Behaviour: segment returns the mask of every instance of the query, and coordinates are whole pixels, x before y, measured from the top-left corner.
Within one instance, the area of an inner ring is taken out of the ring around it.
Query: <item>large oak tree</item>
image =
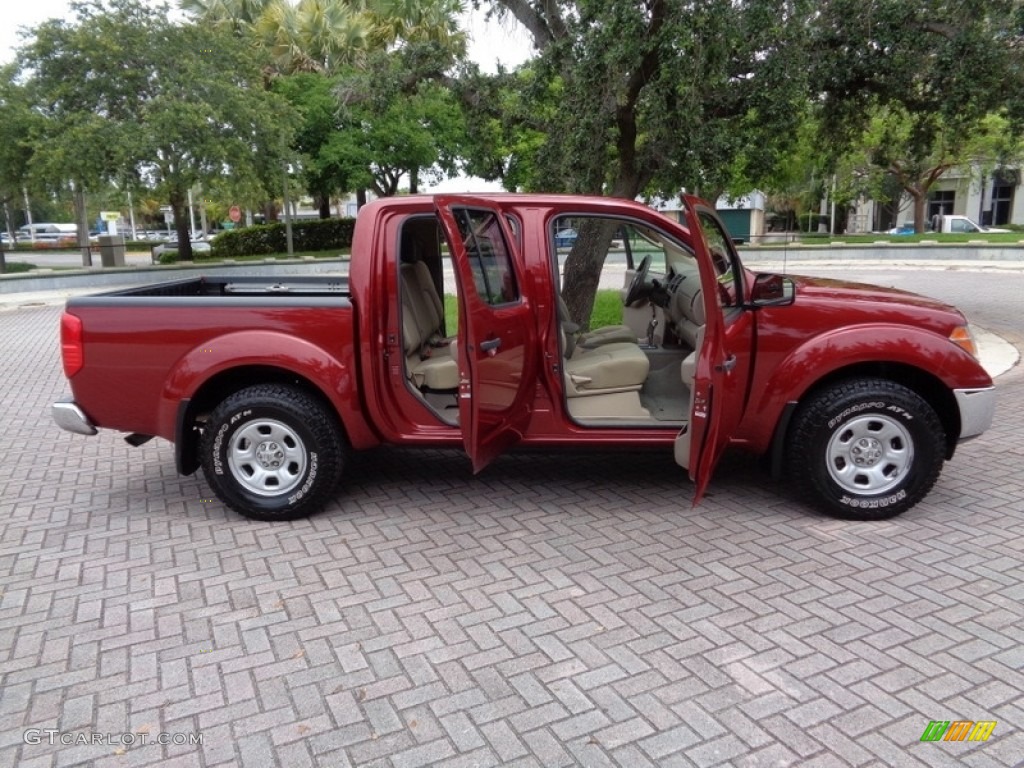
[[[189,190],[198,184],[227,183],[241,197],[260,197],[277,173],[292,133],[292,114],[286,102],[263,87],[263,70],[250,45],[213,26],[170,21],[167,7],[133,0],[111,0],[106,4],[96,0],[72,4],[74,18],[70,21],[55,19],[38,26],[18,57],[42,122],[34,143],[33,173],[55,186],[69,184],[73,190],[81,238],[86,228],[84,194],[109,179],[155,188],[172,208],[182,258],[191,259],[187,198]]]
[[[523,109],[528,135],[545,135],[533,164],[536,175],[529,185],[550,190],[612,195],[627,198],[654,192],[674,196],[684,187],[712,197],[733,185],[738,173],[754,184],[774,167],[793,139],[807,96],[805,39],[810,3],[803,0],[591,0],[532,2],[526,0],[492,0],[497,14],[514,17],[530,31],[537,52],[525,97],[532,97],[537,109]],[[563,293],[575,322],[585,323],[590,313],[606,249],[594,241],[609,234],[583,232],[567,258]]]

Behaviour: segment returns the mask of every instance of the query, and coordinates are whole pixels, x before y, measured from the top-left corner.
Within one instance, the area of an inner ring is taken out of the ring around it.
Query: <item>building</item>
[[[1000,227],[1010,224],[1024,225],[1024,191],[1021,186],[1022,177],[1020,169],[1003,168],[993,173],[969,172],[959,169],[948,171],[931,187],[925,211],[926,222],[936,215],[958,215],[965,216],[985,227]],[[882,232],[906,222],[913,223],[913,200],[905,193],[898,206],[882,204],[870,199],[862,199],[851,209],[847,229],[848,233]]]

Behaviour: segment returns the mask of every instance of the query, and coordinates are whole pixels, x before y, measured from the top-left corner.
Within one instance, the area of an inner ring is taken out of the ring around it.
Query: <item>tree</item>
[[[372,186],[380,194],[395,194],[401,174],[410,171],[414,188],[419,167],[454,167],[439,146],[449,146],[446,138],[439,144],[424,137],[423,126],[441,127],[446,121],[438,111],[446,90],[419,81],[440,79],[453,60],[465,54],[465,37],[455,22],[462,5],[456,0],[301,0],[296,4],[283,0],[181,0],[182,6],[205,22],[245,36],[272,56],[274,89],[287,96],[304,118],[295,148],[303,157],[303,175],[323,217],[329,216],[329,200],[335,192]],[[302,74],[333,78],[343,72],[348,99],[341,107],[326,100],[326,85]],[[402,102],[384,106],[378,97],[385,91]],[[447,62],[439,69],[426,70],[423,59]],[[386,82],[379,84],[373,81],[378,67],[386,71]],[[396,75],[395,66],[405,64],[415,69]],[[336,136],[337,131],[349,131],[349,136]],[[366,121],[378,120],[379,128]]]
[[[959,167],[971,173],[987,173],[1005,165],[1018,163],[1024,156],[1024,150],[1008,119],[1000,114],[985,115],[972,125],[961,124],[955,129],[946,126],[941,116],[933,116],[928,133],[934,137],[934,145],[923,147],[915,134],[924,117],[912,117],[905,108],[896,105],[875,110],[861,140],[846,158],[854,172],[871,179],[871,186],[876,189],[881,187],[886,179],[892,179],[912,201],[915,227],[917,234],[926,230],[926,209],[929,193],[936,182],[950,169]]]
[[[751,182],[768,173],[790,144],[807,96],[805,37],[810,3],[805,0],[591,0],[534,3],[523,0],[493,0],[495,12],[516,18],[530,31],[538,54],[530,80],[540,108],[530,128],[544,132],[548,139],[537,155],[537,184],[551,190],[634,197],[642,193],[677,194],[681,186],[714,194],[736,183],[738,173]],[[574,321],[583,325],[589,318],[606,248],[593,249],[591,239],[582,232],[567,259],[564,295]],[[560,91],[556,110],[549,107],[551,87]]]
[[[822,140],[837,158],[850,151],[866,153],[867,164],[894,177],[914,201],[915,229],[923,232],[925,205],[930,188],[951,166],[971,163],[1001,131],[991,118],[999,115],[1018,131],[1024,117],[1024,65],[1021,38],[1023,9],[1015,0],[995,0],[981,4],[964,0],[875,0],[867,5],[857,0],[828,0],[814,17],[814,82],[820,85],[823,105]]]
[[[32,157],[31,138],[37,127],[38,117],[32,110],[26,89],[16,81],[16,68],[13,64],[0,67],[0,202],[7,232],[14,238],[13,204],[18,199],[29,180],[29,170]]]
[[[285,101],[263,88],[262,70],[249,45],[215,26],[171,23],[166,6],[154,6],[134,0],[112,0],[107,7],[96,1],[73,4],[75,24],[55,19],[36,28],[33,40],[19,56],[45,123],[35,145],[46,149],[36,153],[35,172],[52,183],[71,183],[76,195],[76,214],[84,227],[84,192],[108,179],[154,187],[172,207],[182,258],[191,258],[187,196],[192,187],[220,180],[241,196],[263,194],[272,179],[277,179],[291,135],[291,113]]]
[[[407,44],[396,51],[373,54],[363,66],[350,68],[335,80],[335,93],[338,100],[342,129],[331,136],[324,154],[349,167],[349,177],[373,189],[379,197],[397,195],[402,177],[409,176],[410,192],[417,193],[420,176],[429,173],[437,175],[454,173],[462,144],[463,128],[460,109],[446,82],[445,72],[451,63],[448,53],[430,44]]]

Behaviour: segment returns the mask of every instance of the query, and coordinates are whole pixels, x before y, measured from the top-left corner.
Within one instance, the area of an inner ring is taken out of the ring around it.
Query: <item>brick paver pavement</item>
[[[345,489],[323,514],[296,523],[262,524],[242,519],[209,499],[202,477],[178,478],[166,442],[132,449],[112,433],[89,439],[61,433],[50,422],[48,404],[65,389],[57,355],[56,308],[0,311],[0,590],[0,765],[51,766],[455,766],[1019,766],[1024,758],[1024,568],[1024,476],[1024,375],[1019,368],[1003,377],[995,428],[963,447],[926,502],[895,521],[855,524],[823,518],[797,504],[746,456],[727,457],[703,505],[690,507],[691,487],[668,455],[509,455],[476,479],[459,453],[381,450],[354,459]],[[929,720],[997,720],[989,742],[924,743],[919,740]],[[126,733],[136,733],[136,743],[60,743]],[[199,733],[202,745],[176,743]]]

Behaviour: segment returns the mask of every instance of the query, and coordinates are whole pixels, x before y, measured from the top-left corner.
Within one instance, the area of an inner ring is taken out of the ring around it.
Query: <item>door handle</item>
[[[737,362],[737,358],[734,354],[730,354],[723,362],[716,367],[716,371],[727,373],[731,371],[735,366]]]
[[[495,337],[497,338],[489,339],[479,343],[480,350],[494,356],[501,344],[501,337]]]

